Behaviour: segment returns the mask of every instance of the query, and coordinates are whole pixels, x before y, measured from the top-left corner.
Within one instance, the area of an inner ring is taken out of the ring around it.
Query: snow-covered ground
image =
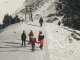
[[[32,22],[30,21],[26,22],[22,22],[11,25],[4,29],[3,32],[0,33],[0,60],[24,60],[22,59],[27,60],[79,60],[80,58],[80,41],[75,40],[71,35],[71,33],[74,33],[72,32],[76,31],[76,35],[79,35],[80,35],[79,32],[80,34],[80,31],[75,30],[71,29],[67,27],[64,27],[61,23],[61,26],[58,26],[58,21],[61,20],[62,17],[58,17],[59,19],[59,20],[54,22],[52,23],[46,23],[46,20],[48,20],[48,17],[45,17],[50,14],[51,12],[49,11],[53,11],[52,13],[56,13],[55,12],[54,8],[51,7],[55,7],[54,3],[52,3],[56,0],[50,0],[47,2],[41,7],[36,11],[33,13],[34,21]],[[43,50],[40,50],[39,48],[39,44],[36,44],[36,48],[35,52],[31,52],[31,45],[29,45],[27,44],[29,40],[28,33],[29,35],[30,30],[33,30],[35,36],[38,40],[38,34],[40,30],[42,30],[44,35],[45,35],[44,43],[44,47]],[[24,29],[25,31],[27,36],[26,43],[26,47],[21,47],[21,35]],[[42,16],[44,20],[43,27],[40,27],[39,23],[38,19],[39,20],[40,16],[41,16]],[[41,15],[39,16],[37,16],[35,15],[37,14]],[[14,35],[14,30],[17,33],[15,34]],[[55,17],[54,15],[53,19]],[[70,42],[71,40],[71,44]]]
[[[65,27],[56,25],[55,24],[51,25],[53,24],[47,24],[46,30],[47,32],[47,38],[48,36],[47,40],[48,38],[48,45],[49,43],[48,47],[50,56],[49,54],[50,58],[50,60],[54,60],[52,59],[57,60],[79,60],[80,59],[79,55],[80,53],[79,48],[80,50],[79,44],[80,46],[80,41],[79,41],[72,39],[72,43],[70,43],[69,38],[73,38],[69,35],[73,32],[69,31],[70,29]],[[73,29],[72,31],[74,31]],[[80,33],[79,31],[78,33]]]
[[[72,43],[69,42],[69,35],[70,37],[71,39],[72,37],[70,35],[72,33],[69,28],[62,26],[58,26],[55,22],[51,23],[48,23],[44,22],[43,27],[40,27],[38,21],[36,20],[33,22],[22,22],[15,24],[12,25],[7,27],[7,28],[4,29],[2,33],[0,33],[0,59],[3,60],[23,60],[21,59],[27,60],[25,59],[30,60],[54,60],[52,59],[59,60],[78,60],[80,59],[79,55],[80,57],[80,41],[78,41],[74,39],[72,39]],[[34,34],[37,39],[39,30],[42,30],[44,35],[45,35],[45,37],[44,41],[45,41],[44,45],[44,49],[42,50],[39,49],[39,44],[36,44],[36,48],[35,52],[31,52],[31,45],[28,45],[27,42],[28,40],[29,42],[28,33],[31,31],[29,30],[33,30]],[[26,47],[21,47],[21,38],[20,40],[21,34],[24,29],[26,32],[27,37],[26,41],[27,39],[26,44],[27,44]],[[16,34],[14,34],[14,31],[16,31]],[[79,31],[78,32],[79,34]]]
[[[26,31],[27,39],[25,40],[29,41],[28,35],[31,29],[32,31],[33,29],[34,34],[37,39],[39,30],[42,30],[44,33],[44,27],[41,27],[43,28],[39,27],[39,25],[36,20],[36,22],[35,22],[33,24],[33,22],[19,23],[15,24],[4,29],[4,33],[3,31],[0,35],[0,55],[1,55],[0,59],[3,60],[7,60],[5,59],[10,60],[23,60],[21,59],[27,60],[25,59],[32,60],[36,60],[34,59],[39,60],[43,60],[44,58],[43,57],[45,56],[45,52],[44,51],[40,51],[39,48],[39,44],[36,45],[36,51],[35,52],[31,52],[31,45],[29,45],[27,44],[28,42],[25,43],[28,45],[26,45],[25,49],[24,47],[21,47],[21,39],[20,38],[23,30],[25,30]],[[16,31],[16,34],[14,34],[14,31]]]

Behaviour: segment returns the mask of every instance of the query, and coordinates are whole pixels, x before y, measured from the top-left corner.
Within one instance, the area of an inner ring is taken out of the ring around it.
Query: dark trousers
[[[25,40],[22,40],[22,47],[24,44],[24,48],[26,45]]]
[[[44,23],[40,23],[41,28],[42,26],[42,24]]]
[[[40,49],[44,48],[42,47],[44,46],[40,45]]]
[[[35,51],[35,44],[32,44],[32,51]]]

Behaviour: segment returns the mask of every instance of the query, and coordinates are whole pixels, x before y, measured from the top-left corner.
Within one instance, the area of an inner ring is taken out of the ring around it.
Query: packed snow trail
[[[80,56],[80,49],[79,45],[80,47],[80,42],[72,38],[70,35],[72,32],[70,31],[75,31],[71,29],[63,26],[58,26],[54,21],[54,24],[47,23],[46,26],[46,33],[47,31],[46,35],[48,44],[49,58],[51,60],[79,60],[80,59],[79,54]],[[72,41],[70,44],[69,38],[73,39],[72,40]],[[80,33],[80,31],[76,31],[79,33]]]
[[[31,52],[31,45],[29,45],[27,44],[28,42],[27,41],[29,41],[28,35],[31,29],[32,31],[33,29],[34,35],[38,40],[38,34],[41,29],[43,32],[43,34],[45,34],[44,30],[45,32],[45,28],[46,24],[44,22],[43,27],[40,27],[39,23],[37,22],[39,21],[35,21],[33,22],[23,22],[15,24],[12,25],[8,27],[3,30],[4,32],[3,31],[0,35],[0,57],[1,55],[0,59],[3,60],[7,60],[5,59],[9,60],[24,60],[22,59],[27,60],[49,60],[47,53],[48,50],[45,49],[47,49],[46,40],[44,44],[44,49],[42,50],[39,49],[39,44],[36,44],[36,48],[35,46],[36,49],[35,52]],[[20,40],[21,36],[21,35],[23,31],[23,30],[25,30],[27,36],[26,47],[21,47],[21,38]],[[17,34],[14,34],[14,30],[16,33]],[[47,58],[45,58],[46,56],[47,54]],[[4,57],[5,55],[5,58]]]
[[[49,23],[44,22],[43,27],[40,27],[39,22],[36,20],[32,22],[24,22],[18,23],[11,25],[4,29],[2,33],[0,33],[0,59],[3,60],[24,60],[22,59],[27,60],[78,60],[80,59],[79,55],[80,57],[80,42],[74,39],[72,39],[72,43],[69,42],[69,37],[72,32],[71,33],[70,29],[63,26],[59,26],[58,27],[57,22]],[[44,45],[44,49],[42,50],[39,49],[39,44],[36,44],[36,45],[35,49],[36,48],[35,52],[31,52],[31,45],[29,45],[27,44],[26,47],[21,47],[21,35],[23,31],[24,29],[25,31],[27,36],[27,40],[26,43],[28,43],[29,40],[28,35],[31,29],[32,31],[33,29],[34,34],[37,39],[39,31],[40,30],[42,30],[44,35],[45,35],[45,37],[44,41],[45,41]],[[17,33],[15,34],[14,35],[14,30]],[[78,33],[80,33],[79,31]]]

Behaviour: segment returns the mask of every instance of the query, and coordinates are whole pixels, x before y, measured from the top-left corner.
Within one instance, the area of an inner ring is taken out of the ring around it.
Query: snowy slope
[[[0,33],[0,59],[3,60],[7,60],[5,59],[12,60],[23,60],[21,59],[27,60],[25,59],[32,60],[54,60],[52,59],[59,60],[78,60],[80,59],[79,55],[80,57],[80,41],[78,41],[74,39],[69,35],[73,32],[70,31],[75,31],[71,29],[63,26],[59,26],[54,22],[55,24],[48,23],[44,22],[43,27],[40,27],[38,21],[36,20],[33,22],[22,22],[15,24],[12,25],[7,27],[7,28],[4,29],[2,33]],[[28,33],[31,31],[29,30],[33,30],[34,34],[37,39],[39,30],[42,30],[44,35],[45,35],[44,44],[44,49],[42,51],[38,48],[39,46],[39,44],[36,44],[36,50],[35,52],[31,52],[31,45],[25,45],[27,46],[24,48],[25,47],[21,47],[21,38],[20,40],[21,34],[23,30],[25,30],[27,35],[26,44],[27,44],[27,41],[29,41]],[[71,44],[69,41],[69,37],[72,38],[72,42]],[[76,30],[77,33],[80,33],[80,31],[78,31]],[[16,31],[16,34],[14,34],[14,31]]]
[[[26,45],[25,49],[24,46],[22,49],[21,44],[21,39],[20,39],[22,31],[25,30],[26,31],[27,39],[25,40],[29,41],[29,39],[28,35],[31,29],[32,31],[33,29],[34,34],[37,39],[39,30],[42,30],[44,33],[45,28],[44,30],[45,24],[44,27],[41,28],[37,22],[38,21],[33,21],[35,22],[29,22],[23,23],[25,22],[21,23],[23,22],[15,24],[8,27],[4,29],[4,30],[0,35],[0,57],[1,55],[0,59],[5,60],[7,58],[9,60],[20,60],[24,59],[25,60],[27,59],[32,60],[36,60],[34,59],[39,60],[37,59],[42,60],[44,60],[45,54],[46,51],[38,51],[41,50],[37,47],[39,47],[39,44],[36,44],[36,51],[34,52],[35,53],[31,52],[31,45]],[[16,33],[14,36],[14,31],[16,31]],[[10,53],[9,54],[9,55],[6,54]],[[26,44],[28,43],[27,41]],[[5,55],[5,59],[4,57]]]
[[[79,54],[80,56],[80,50],[79,52],[80,46],[79,48],[80,44],[80,41],[78,41],[72,38],[73,37],[69,34],[73,33],[70,31],[75,31],[66,27],[60,26],[59,26],[55,24],[47,24],[46,30],[47,32],[48,45],[49,43],[48,47],[50,55],[48,56],[50,56],[50,60],[54,60],[52,59],[57,60],[79,60],[80,59]],[[73,39],[72,40],[71,42],[73,43],[70,43],[69,38]],[[80,33],[80,31],[77,32]]]
[[[52,12],[49,11],[54,11],[51,13],[55,13],[54,7],[53,9],[52,7],[54,6],[50,6],[55,4],[53,2],[56,0],[50,0],[47,2],[41,7],[36,11],[35,11],[33,15],[34,17],[34,21],[32,22],[30,21],[26,22],[22,22],[11,25],[4,29],[3,32],[0,33],[0,59],[3,60],[24,60],[22,59],[27,60],[80,60],[80,41],[75,40],[71,35],[71,33],[73,33],[75,31],[77,32],[77,36],[78,35],[80,35],[79,32],[80,34],[80,31],[75,30],[71,29],[67,27],[61,26],[63,25],[59,26],[57,24],[58,21],[56,21],[52,23],[46,23],[46,20],[49,18],[45,17]],[[29,30],[33,30],[35,36],[38,40],[38,34],[40,30],[42,30],[44,35],[45,35],[44,43],[44,47],[43,50],[40,50],[39,48],[39,44],[36,44],[36,48],[35,52],[31,52],[31,45],[28,45],[27,43],[29,40],[28,33],[31,31]],[[21,47],[21,34],[23,30],[25,30],[27,37],[26,45],[27,44],[25,48],[23,47]],[[39,23],[38,19],[39,21],[39,19],[41,15],[43,17],[44,21],[43,27],[40,27]],[[37,15],[35,14],[40,14],[40,16],[35,16]],[[14,35],[14,30],[17,33],[15,34]],[[61,17],[59,17],[59,20],[61,20]],[[70,44],[70,39],[72,39],[71,42]]]
[[[4,0],[0,0],[0,9],[1,7],[0,12],[0,23],[1,25],[5,14],[7,14],[7,13],[13,16],[14,18],[15,15],[19,15],[20,18],[25,19],[24,16],[25,18],[24,14],[25,15],[24,13],[20,12],[23,8],[24,10],[26,5],[27,6],[33,3],[37,2],[37,0],[26,0],[28,2],[25,2],[25,0]]]
[[[0,17],[0,22],[1,24],[4,17],[4,15],[8,13],[9,14],[13,16],[13,18],[16,14],[17,15],[20,17],[18,18],[25,19],[25,13],[24,12],[26,11],[22,12],[20,11],[26,8],[24,7],[34,3],[36,4],[37,0],[27,0],[27,2],[24,1],[26,0],[16,0],[18,1],[14,0],[1,0],[0,3],[0,8],[1,8],[0,10],[1,14],[0,15],[1,19]],[[37,14],[35,13],[40,14],[41,17],[44,13],[45,15],[46,16],[51,13],[54,13],[53,9],[54,11],[55,8],[55,4],[53,2],[56,0],[43,0],[43,3],[45,4],[41,4],[36,12],[33,12],[33,18],[35,19],[34,15],[35,15]],[[28,15],[28,13],[26,17],[28,18],[29,21]],[[42,14],[42,12],[43,12],[43,13]],[[46,13],[47,13],[47,14],[46,15]]]
[[[0,0],[0,23],[2,23],[3,18],[6,13],[7,15],[7,13],[11,15],[19,8],[24,4],[22,3],[26,0]]]

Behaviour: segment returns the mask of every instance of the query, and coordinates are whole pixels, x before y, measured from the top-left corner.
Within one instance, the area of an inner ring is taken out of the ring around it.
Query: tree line
[[[56,5],[56,10],[59,12],[57,13],[63,15],[62,22],[64,25],[64,26],[68,26],[72,28],[80,30],[80,0],[58,0],[60,1],[56,3],[57,7]]]
[[[19,17],[18,16],[17,14],[15,17],[10,16],[12,15],[6,14],[3,19],[3,24],[0,24],[0,28],[4,28],[12,24],[17,23],[21,21]]]

